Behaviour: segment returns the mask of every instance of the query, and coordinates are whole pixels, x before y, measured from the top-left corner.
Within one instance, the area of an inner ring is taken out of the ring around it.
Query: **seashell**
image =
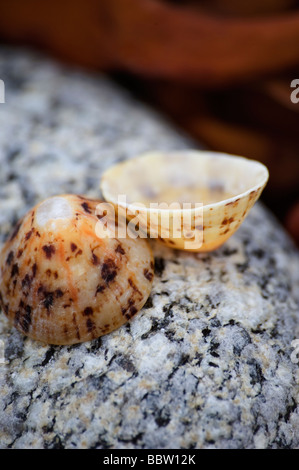
[[[102,176],[101,187],[104,198],[115,206],[128,220],[137,219],[142,230],[151,238],[157,238],[166,245],[172,248],[194,251],[211,251],[217,249],[236,231],[262,193],[269,176],[267,168],[259,162],[247,158],[214,152],[190,150],[173,152],[151,152],[121,163],[107,170]],[[118,195],[122,195],[122,201]]]
[[[62,195],[47,199],[32,209],[17,225],[2,250],[0,256],[0,304],[5,314],[18,330],[31,338],[52,344],[71,344],[91,340],[114,330],[129,320],[142,308],[150,293],[154,274],[152,252],[146,240],[136,240],[132,238],[117,239],[106,236],[100,237],[96,234],[98,219],[96,215],[96,206],[102,202],[75,195]]]

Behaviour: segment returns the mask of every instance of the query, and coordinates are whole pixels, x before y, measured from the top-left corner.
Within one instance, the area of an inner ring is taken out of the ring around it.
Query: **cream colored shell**
[[[71,344],[91,340],[114,330],[132,318],[142,307],[150,294],[153,278],[153,259],[150,247],[145,240],[106,238],[100,238],[95,234],[96,226],[99,221],[95,214],[97,204],[101,202],[74,195],[63,195],[48,199],[35,207],[17,225],[2,250],[0,256],[0,304],[5,314],[20,332],[34,339],[53,344]]]
[[[138,219],[141,228],[149,237],[156,238],[171,248],[184,249],[191,251],[212,251],[224,243],[239,227],[262,192],[268,180],[268,170],[263,164],[246,158],[219,153],[218,152],[194,151],[160,152],[151,152],[126,161],[108,169],[104,174],[101,181],[101,188],[104,198],[111,203],[130,220]],[[178,203],[179,209],[169,209],[153,208],[153,203]],[[119,204],[119,195],[125,196],[125,203]],[[183,203],[190,203],[190,208],[185,209]],[[196,207],[196,203],[201,203],[202,207]],[[189,221],[185,227],[185,219]],[[177,230],[178,222],[180,226]]]

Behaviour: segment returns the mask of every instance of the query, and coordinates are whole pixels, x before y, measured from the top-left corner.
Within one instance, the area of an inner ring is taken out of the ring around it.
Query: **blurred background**
[[[100,0],[10,0],[6,2],[2,0],[0,4],[0,40],[2,44],[21,44],[39,49],[61,61],[107,74],[164,114],[206,148],[254,158],[266,164],[270,171],[270,180],[262,199],[280,219],[299,246],[299,0],[252,0],[248,2],[233,0]]]

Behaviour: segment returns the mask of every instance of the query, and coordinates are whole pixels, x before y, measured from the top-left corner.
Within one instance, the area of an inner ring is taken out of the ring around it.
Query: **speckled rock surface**
[[[167,249],[153,242],[156,272],[152,293],[142,312],[128,324],[116,331],[92,342],[70,347],[47,346],[23,337],[9,325],[4,315],[0,314],[0,346],[4,347],[6,364],[0,365],[0,448],[8,448],[208,448],[278,448],[299,446],[299,366],[291,361],[291,340],[298,338],[299,256],[291,242],[273,218],[261,205],[257,204],[239,230],[222,248],[211,254],[188,254]],[[115,162],[154,148],[166,149],[187,147],[191,144],[151,111],[146,109],[105,79],[70,70],[24,52],[1,50],[0,76],[6,83],[6,104],[0,106],[0,241],[4,240],[15,221],[37,202],[53,194],[70,192],[98,196],[98,186],[101,172]]]

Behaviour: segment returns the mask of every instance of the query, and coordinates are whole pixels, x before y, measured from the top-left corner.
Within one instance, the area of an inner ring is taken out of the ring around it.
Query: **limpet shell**
[[[104,198],[111,203],[130,220],[137,218],[141,228],[150,238],[157,238],[169,247],[191,251],[211,251],[217,249],[237,230],[264,189],[269,177],[267,168],[259,162],[242,157],[215,152],[193,150],[172,152],[150,152],[128,160],[110,168],[102,175],[101,188]],[[153,204],[173,204],[167,208],[154,207]],[[119,195],[125,196],[125,202],[120,202]]]
[[[96,226],[99,221],[96,215],[96,206],[102,202],[75,195],[62,195],[50,198],[34,207],[17,225],[0,253],[0,304],[4,312],[18,330],[31,338],[52,344],[70,344],[88,341],[115,330],[134,316],[142,307],[150,294],[154,273],[152,252],[146,240],[127,238],[121,239],[105,237],[99,238],[96,234]]]

